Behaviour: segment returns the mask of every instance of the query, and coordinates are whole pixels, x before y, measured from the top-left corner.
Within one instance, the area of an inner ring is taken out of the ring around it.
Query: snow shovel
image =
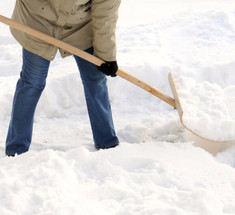
[[[1,22],[14,28],[18,30],[28,34],[46,42],[64,50],[68,51],[70,53],[78,56],[98,66],[105,62],[104,61],[88,53],[68,44],[57,39],[47,35],[41,32],[24,25],[17,22],[4,16],[0,15],[0,22]],[[171,73],[169,73],[169,80],[171,87],[173,93],[174,99],[171,97],[165,94],[159,90],[153,87],[141,80],[119,69],[118,70],[116,74],[121,77],[141,88],[159,98],[173,107],[177,109],[179,114],[181,123],[184,127],[195,135],[199,137],[208,141],[211,141],[216,142],[218,141],[209,140],[203,137],[201,137],[197,134],[188,128],[184,125],[182,117],[183,115],[183,110],[181,106],[178,94],[175,85],[174,80]]]

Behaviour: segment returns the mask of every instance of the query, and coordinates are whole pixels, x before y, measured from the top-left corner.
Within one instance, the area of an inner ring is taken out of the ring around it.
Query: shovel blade
[[[187,126],[185,124],[183,116],[184,116],[184,110],[181,104],[179,94],[178,94],[176,86],[172,73],[169,73],[168,77],[171,88],[175,102],[176,106],[180,119],[180,121],[183,126],[184,127],[193,134],[197,136],[196,137],[200,138],[204,141],[208,141],[212,143],[212,142],[217,143],[229,143],[234,140],[230,140],[226,141],[216,140],[210,139],[201,135],[197,133]],[[199,124],[198,126],[200,126]]]

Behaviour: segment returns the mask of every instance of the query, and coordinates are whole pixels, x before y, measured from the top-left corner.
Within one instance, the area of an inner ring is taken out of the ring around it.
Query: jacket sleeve
[[[94,55],[106,61],[115,61],[116,59],[116,41],[115,37],[116,25],[118,17],[118,10],[121,0],[92,0],[91,9],[92,22],[93,38]]]

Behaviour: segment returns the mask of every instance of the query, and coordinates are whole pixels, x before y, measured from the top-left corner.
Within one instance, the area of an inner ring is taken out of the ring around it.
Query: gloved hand
[[[98,65],[98,70],[109,76],[114,77],[118,76],[116,74],[116,73],[118,69],[118,66],[116,61],[108,61],[104,63],[99,66]]]

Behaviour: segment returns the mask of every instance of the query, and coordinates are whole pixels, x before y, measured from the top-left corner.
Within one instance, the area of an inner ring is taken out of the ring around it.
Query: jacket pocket
[[[71,11],[68,16],[66,24],[71,25],[77,25],[78,23],[85,22],[91,19],[90,13],[91,7],[91,0],[87,0],[83,3],[85,4],[81,4],[79,0],[78,2],[80,3],[75,3]]]
[[[20,0],[32,15],[36,17],[42,17],[47,20],[50,21],[54,22],[58,19],[57,18],[55,11],[52,9],[50,4],[48,0]]]
[[[39,6],[39,1],[37,0],[18,0],[29,10],[27,11],[34,12],[36,9],[37,11],[37,9],[40,5]]]

